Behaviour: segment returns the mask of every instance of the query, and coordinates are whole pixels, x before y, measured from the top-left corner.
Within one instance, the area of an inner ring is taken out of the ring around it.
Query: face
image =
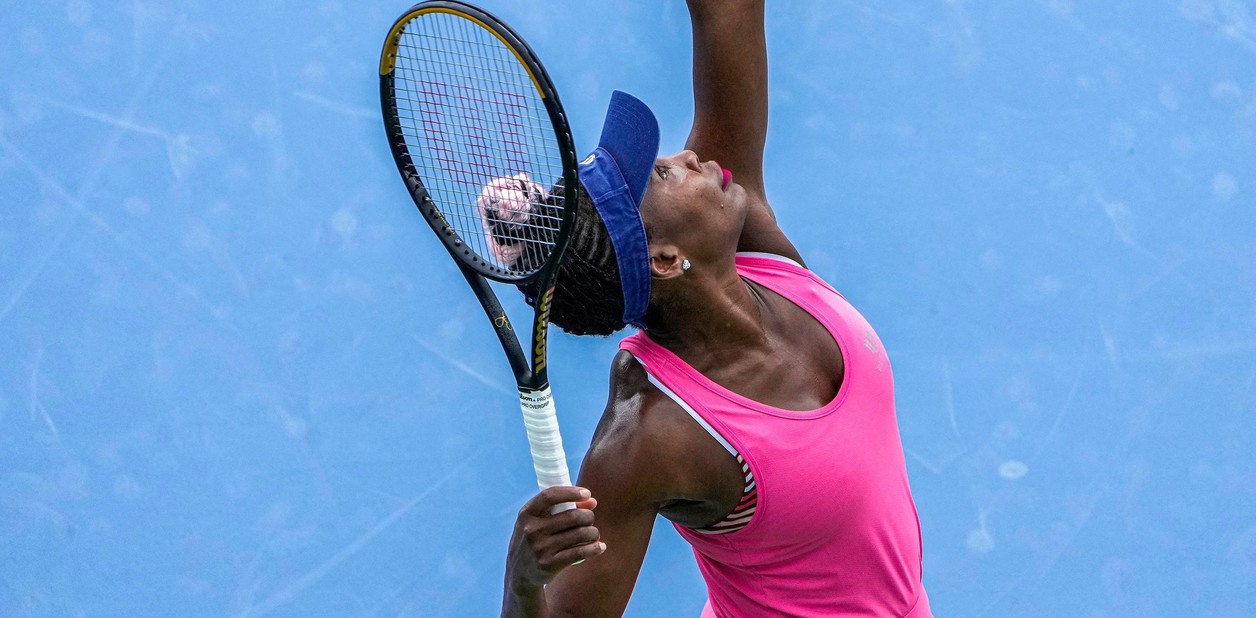
[[[683,257],[695,261],[708,262],[723,259],[732,259],[746,217],[746,196],[742,187],[731,181],[731,175],[714,161],[700,161],[694,152],[686,150],[674,155],[658,158],[641,207],[642,218],[651,231],[652,254],[656,244],[672,244]]]

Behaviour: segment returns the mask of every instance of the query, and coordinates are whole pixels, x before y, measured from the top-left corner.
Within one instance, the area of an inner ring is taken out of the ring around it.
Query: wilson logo
[[[863,346],[876,356],[876,367],[879,372],[883,372],[885,356],[880,352],[882,351],[876,340],[875,336],[871,330],[864,330]]]
[[[546,367],[547,338],[546,333],[554,290],[551,286],[541,298],[538,307],[537,317],[538,316],[537,326],[534,336],[534,372],[539,372]]]

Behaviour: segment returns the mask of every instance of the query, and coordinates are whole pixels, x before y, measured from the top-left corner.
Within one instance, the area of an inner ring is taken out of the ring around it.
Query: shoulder
[[[606,407],[598,424],[581,470],[582,483],[587,478],[605,485],[631,491],[637,498],[654,502],[662,502],[673,498],[678,489],[675,472],[684,465],[684,457],[689,441],[694,440],[692,422],[685,411],[650,382],[646,371],[630,353],[621,350],[613,360],[610,373],[610,390]]]
[[[668,446],[669,439],[675,435],[677,427],[683,425],[687,415],[678,405],[651,382],[645,369],[631,353],[621,350],[612,361],[610,372],[610,390],[606,407],[593,439],[593,446],[613,448],[629,445],[639,449],[649,451]]]

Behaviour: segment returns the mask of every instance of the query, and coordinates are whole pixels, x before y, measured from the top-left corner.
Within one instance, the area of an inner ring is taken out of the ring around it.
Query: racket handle
[[[555,406],[550,388],[546,386],[538,391],[520,391],[521,406],[538,484],[541,489],[556,486],[571,486],[571,481],[559,430]],[[574,503],[563,503],[553,507],[550,513],[557,513],[575,508]]]

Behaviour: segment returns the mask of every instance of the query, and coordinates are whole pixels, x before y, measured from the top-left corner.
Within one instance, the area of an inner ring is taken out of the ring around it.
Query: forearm
[[[693,38],[695,92],[727,97],[738,93],[728,92],[730,84],[753,89],[753,100],[766,102],[767,68],[765,25],[765,0],[688,0]],[[752,107],[766,117],[766,105]],[[708,82],[706,78],[725,78],[715,82]]]
[[[781,230],[768,200],[763,175],[763,158],[768,122],[768,72],[765,25],[765,0],[688,0],[693,32],[694,124],[686,145],[702,159],[715,161],[733,173],[733,181],[740,185],[751,198],[737,250],[773,253],[802,262],[801,256]]]
[[[547,618],[550,614],[546,596],[548,583],[569,567],[601,554],[607,549],[604,543],[598,542],[599,532],[594,525],[593,509],[597,503],[588,490],[580,487],[558,486],[544,489],[526,503],[518,514],[507,557],[501,616]],[[554,507],[564,503],[574,503],[575,508],[553,512]]]
[[[523,587],[512,585],[512,576],[508,571],[506,581],[501,614],[502,618],[548,618],[549,614],[544,587]]]
[[[688,0],[693,34],[693,69],[694,123],[687,145],[703,159],[714,159],[733,172],[740,183],[751,191],[761,187],[763,149],[766,138],[768,111],[766,42],[764,28],[764,0]]]

